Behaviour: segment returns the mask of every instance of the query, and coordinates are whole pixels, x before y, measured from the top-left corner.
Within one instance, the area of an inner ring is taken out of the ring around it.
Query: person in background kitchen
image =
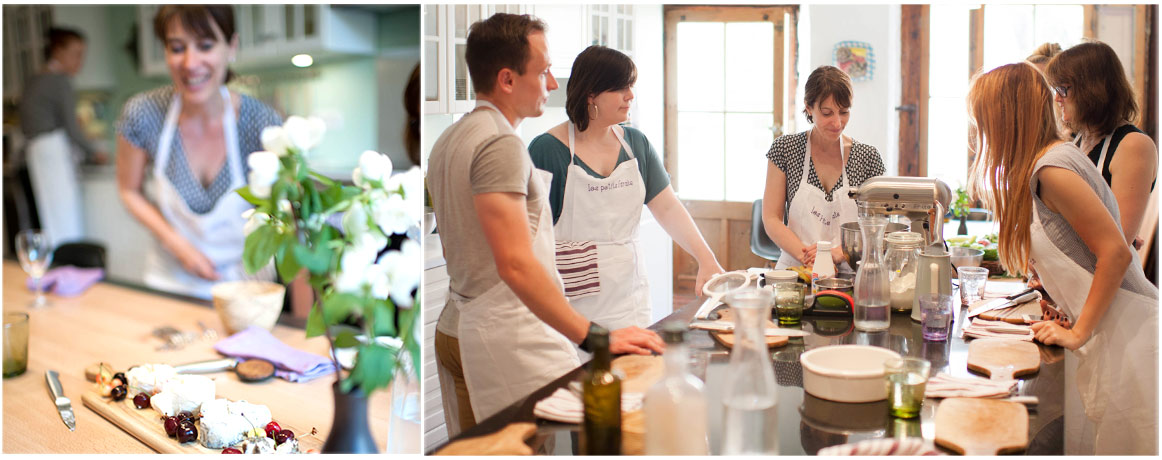
[[[589,319],[614,329],[627,326],[647,327],[650,323],[649,289],[644,257],[637,237],[643,203],[677,243],[697,260],[699,266],[694,291],[701,297],[701,287],[712,275],[724,272],[690,216],[670,186],[668,176],[656,151],[641,131],[621,124],[627,122],[637,71],[631,58],[619,51],[595,44],[582,51],[574,61],[567,88],[566,111],[569,119],[537,137],[528,146],[534,166],[552,174],[549,197],[557,243],[556,265],[563,279],[565,293],[575,309]]]
[[[26,85],[20,107],[20,120],[22,132],[28,140],[25,152],[29,174],[41,227],[48,235],[54,246],[85,238],[82,203],[76,168],[84,157],[96,164],[107,162],[107,155],[98,149],[86,138],[79,125],[76,113],[76,100],[71,81],[82,69],[86,51],[86,41],[78,31],[62,28],[53,28],[47,33],[45,51],[46,64],[43,72],[33,77]]]
[[[1079,44],[1060,53],[1051,60],[1046,69],[1046,75],[1055,92],[1055,101],[1059,106],[1063,121],[1069,128],[1078,133],[1075,143],[1099,169],[1102,177],[1112,190],[1121,215],[1120,224],[1127,241],[1139,249],[1144,242],[1138,237],[1150,195],[1157,181],[1158,151],[1151,138],[1133,124],[1139,109],[1134,98],[1134,91],[1126,77],[1121,63],[1113,49],[1105,43],[1093,41]]]
[[[999,253],[1006,270],[1025,274],[1034,267],[1045,289],[1074,321],[1069,329],[1049,320],[1033,324],[1036,340],[1048,345],[1059,345],[1079,354],[1066,354],[1066,439],[1081,442],[1077,449],[1068,444],[1065,454],[1157,454],[1158,291],[1144,275],[1136,254],[1125,241],[1120,226],[1118,201],[1099,171],[1080,149],[1060,136],[1053,108],[1054,91],[1034,66],[1025,62],[1002,66],[974,79],[967,99],[978,153],[970,174],[970,194],[982,199],[1000,222]],[[1070,399],[1079,400],[1092,426],[1069,416]]]
[[[233,191],[247,184],[246,154],[262,150],[260,137],[263,127],[281,125],[281,117],[272,109],[254,98],[229,91],[225,85],[233,75],[228,68],[237,51],[238,42],[232,6],[198,5],[164,5],[154,17],[154,34],[164,43],[166,64],[173,84],[136,95],[127,102],[117,125],[118,139],[117,163],[119,192],[125,208],[157,238],[145,259],[145,283],[154,288],[209,299],[211,286],[217,281],[253,278],[244,273],[241,260],[244,239],[242,211],[252,207]],[[256,274],[259,279],[274,279],[272,266]],[[152,199],[147,199],[142,187],[148,178],[152,183]]]
[[[769,161],[762,206],[763,223],[768,236],[783,250],[775,268],[813,264],[816,256],[816,243],[821,240],[834,243],[830,255],[837,267],[846,271],[855,268],[847,266],[840,245],[840,225],[857,220],[855,201],[847,193],[849,187],[859,187],[866,179],[885,174],[884,164],[876,148],[843,135],[853,103],[853,93],[850,76],[834,66],[820,66],[811,73],[805,85],[804,112],[814,127],[804,132],[784,135],[775,139],[766,156]]]
[[[1034,65],[1040,71],[1044,73],[1049,61],[1054,57],[1061,52],[1061,46],[1057,43],[1046,42],[1036,48],[1032,54],[1026,58],[1026,61]]]
[[[451,288],[438,322],[435,343],[443,399],[450,425],[465,430],[580,365],[573,344],[587,345],[590,333],[600,327],[572,309],[562,292],[561,281],[554,267],[553,235],[547,173],[534,168],[525,145],[513,131],[524,118],[541,116],[549,93],[559,86],[551,73],[544,23],[529,16],[499,13],[471,26],[467,39],[466,62],[478,99],[476,108],[444,131],[435,143],[428,161],[428,184],[439,227]],[[662,352],[664,345],[655,333],[635,327],[611,331],[612,353],[637,353]]]

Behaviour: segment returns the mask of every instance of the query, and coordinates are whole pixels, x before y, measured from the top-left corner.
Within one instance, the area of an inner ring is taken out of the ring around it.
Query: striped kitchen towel
[[[591,241],[558,241],[556,245],[556,265],[564,284],[565,296],[570,299],[577,299],[597,295],[600,291],[597,255],[597,244]]]

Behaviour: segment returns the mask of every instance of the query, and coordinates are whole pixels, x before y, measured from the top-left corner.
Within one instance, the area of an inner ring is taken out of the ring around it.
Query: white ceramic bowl
[[[899,358],[900,354],[885,348],[860,345],[836,345],[822,347],[805,352],[799,357],[803,370],[803,387],[806,392],[816,397],[836,402],[857,403],[885,400],[889,394],[884,379],[884,362],[892,358]]]

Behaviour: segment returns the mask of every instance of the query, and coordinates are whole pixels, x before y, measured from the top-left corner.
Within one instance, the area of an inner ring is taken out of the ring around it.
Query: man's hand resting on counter
[[[665,344],[655,332],[634,326],[624,328],[615,330],[610,333],[610,350],[613,355],[630,353],[634,354],[649,355],[651,350],[660,354],[664,353]]]

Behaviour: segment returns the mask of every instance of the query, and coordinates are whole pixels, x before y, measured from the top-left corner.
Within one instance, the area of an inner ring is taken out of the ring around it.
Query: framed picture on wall
[[[875,60],[873,48],[869,43],[856,41],[842,41],[835,45],[833,56],[833,64],[848,74],[853,82],[869,81],[874,77]]]

